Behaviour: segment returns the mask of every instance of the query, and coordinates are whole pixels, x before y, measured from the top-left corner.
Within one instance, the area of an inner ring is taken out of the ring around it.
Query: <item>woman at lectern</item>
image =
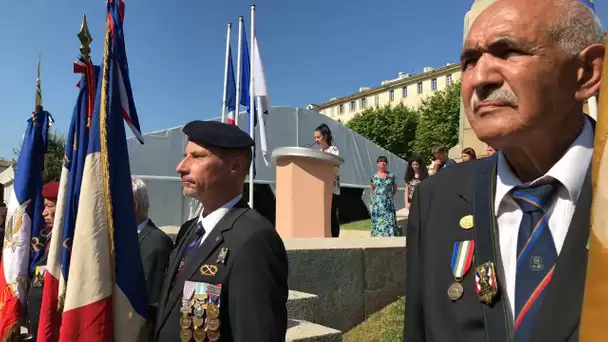
[[[331,210],[331,229],[332,237],[339,237],[340,230],[339,219],[339,207],[340,185],[340,170],[338,165],[335,169]],[[321,151],[327,152],[335,155],[339,155],[339,150],[333,143],[333,139],[331,131],[327,125],[324,123],[315,128],[314,135],[315,143],[321,146]]]

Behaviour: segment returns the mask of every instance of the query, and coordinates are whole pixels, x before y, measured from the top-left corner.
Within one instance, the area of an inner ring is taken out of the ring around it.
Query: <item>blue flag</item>
[[[15,172],[14,187],[15,195],[20,205],[23,205],[28,199],[32,201],[27,206],[26,210],[31,220],[31,254],[28,271],[30,277],[34,276],[37,264],[45,251],[46,241],[50,232],[44,231],[44,220],[42,216],[44,209],[44,199],[42,195],[44,160],[44,155],[47,151],[48,147],[48,134],[52,120],[52,116],[41,108],[33,114],[29,120],[17,163]]]
[[[242,38],[241,45],[241,59],[242,63],[241,76],[241,85],[240,104],[247,108],[247,112],[250,119],[253,114],[254,128],[257,124],[257,119],[255,115],[255,105],[250,103],[250,84],[251,78],[250,59],[246,35],[246,31],[243,24],[241,27],[241,34]],[[256,149],[255,145],[252,149],[253,177],[254,179],[256,175],[255,158]],[[249,133],[255,141],[255,131]]]
[[[234,111],[236,106],[236,88],[233,63],[232,60],[231,49],[229,46],[228,67],[227,73],[226,106],[228,111]]]

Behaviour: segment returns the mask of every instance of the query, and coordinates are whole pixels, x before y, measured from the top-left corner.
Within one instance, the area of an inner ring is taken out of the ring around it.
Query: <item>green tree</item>
[[[66,137],[61,134],[51,132],[49,133],[48,150],[45,156],[45,166],[43,176],[43,181],[45,184],[49,182],[55,182],[60,180],[63,164],[63,160],[65,152]],[[20,147],[13,150],[15,156],[14,161],[17,161],[20,151]]]
[[[399,104],[393,107],[389,106],[371,108],[364,111],[357,115],[346,124],[349,128],[377,144],[402,158],[406,159],[411,156],[411,147],[415,137],[418,123],[418,117],[416,113],[402,104]]]
[[[460,114],[460,82],[456,82],[442,90],[437,92],[431,96],[425,98],[417,109],[419,120],[415,140],[412,147],[413,152],[425,159],[430,160],[432,148],[436,145],[442,145],[450,149],[458,143],[458,138]]]

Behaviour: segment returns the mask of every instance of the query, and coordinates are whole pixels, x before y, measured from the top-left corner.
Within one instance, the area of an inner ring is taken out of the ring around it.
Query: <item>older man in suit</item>
[[[406,306],[404,338],[407,342],[480,341],[577,341],[585,278],[591,195],[589,172],[593,146],[594,121],[582,113],[583,102],[598,92],[604,55],[603,36],[600,25],[593,12],[578,0],[499,0],[486,9],[472,25],[462,51],[462,99],[469,122],[479,138],[499,151],[489,158],[453,166],[419,185],[411,205],[408,229]]]
[[[178,240],[171,258],[160,301],[155,340],[160,342],[195,341],[232,341],[263,342],[284,341],[287,327],[286,303],[288,294],[288,273],[287,256],[283,242],[270,222],[247,205],[242,196],[244,183],[252,158],[251,147],[255,144],[249,135],[236,126],[210,121],[195,121],[187,124],[182,130],[188,138],[183,159],[177,167],[177,172],[181,175],[184,195],[199,199],[204,208],[200,216],[185,223],[180,230],[182,238]]]
[[[146,282],[146,287],[150,306],[149,323],[153,327],[158,304],[159,298],[173,245],[171,238],[156,226],[149,217],[149,198],[146,185],[140,178],[132,177],[132,186],[137,229],[139,239],[140,251]]]

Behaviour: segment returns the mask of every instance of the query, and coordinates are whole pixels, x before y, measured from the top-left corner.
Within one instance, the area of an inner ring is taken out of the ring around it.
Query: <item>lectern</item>
[[[329,153],[302,147],[282,147],[275,149],[272,153],[271,158],[276,167],[276,229],[282,238],[314,238],[331,237],[331,204],[333,191],[334,169],[344,163],[344,159]]]

